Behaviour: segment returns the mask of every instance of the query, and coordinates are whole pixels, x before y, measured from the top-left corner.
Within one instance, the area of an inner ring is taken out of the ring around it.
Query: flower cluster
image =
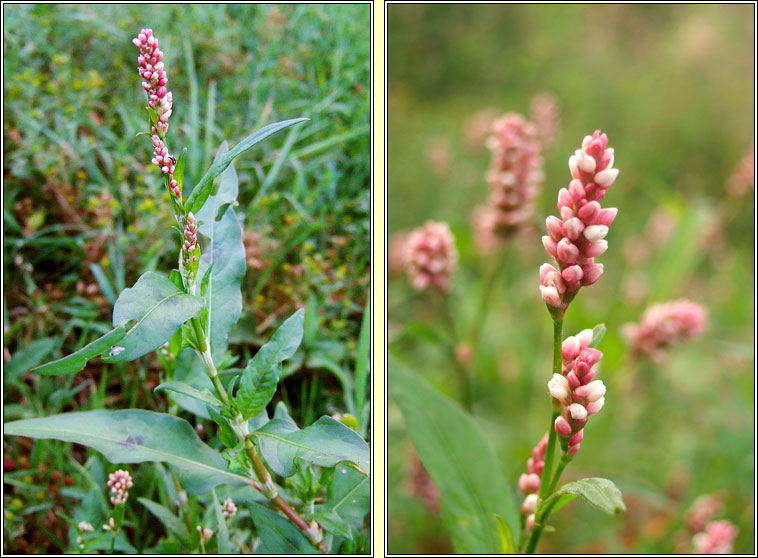
[[[198,226],[197,221],[193,213],[189,212],[186,221],[186,225],[184,233],[184,243],[182,247],[182,261],[184,270],[188,270],[191,269],[192,264],[197,263],[198,259],[195,253],[197,246],[197,240]],[[190,270],[188,277],[192,279],[194,276]]]
[[[733,543],[738,533],[737,527],[727,520],[720,520],[708,523],[705,527],[703,531],[694,535],[692,541],[695,554],[731,554],[733,550]]]
[[[535,513],[538,501],[538,496],[545,459],[548,442],[548,433],[546,433],[532,451],[532,455],[527,461],[527,472],[520,476],[518,484],[521,491],[525,494],[525,498],[521,508],[522,513],[525,517],[525,526],[527,530],[533,529],[535,518]]]
[[[703,530],[708,522],[717,515],[723,511],[724,506],[720,497],[716,494],[706,494],[698,497],[692,504],[686,516],[686,527],[693,533]]]
[[[613,167],[614,156],[613,147],[609,149],[607,135],[598,130],[583,139],[582,146],[568,161],[572,179],[567,188],[560,189],[557,206],[561,217],[549,216],[546,221],[548,235],[541,237],[547,253],[554,258],[557,268],[547,264],[540,267],[541,294],[554,316],[562,316],[581,286],[594,284],[603,273],[603,265],[594,263],[594,258],[607,251],[607,243],[604,239],[608,232],[608,228],[617,214],[617,208],[602,208],[599,203],[615,180],[619,171]]]
[[[561,439],[562,446],[569,457],[573,457],[579,450],[583,435],[583,429],[590,415],[597,414],[604,404],[606,388],[602,381],[594,380],[598,363],[602,356],[601,351],[589,347],[592,340],[592,330],[587,329],[574,336],[568,337],[562,344],[562,374],[554,374],[548,385],[550,395],[561,403],[564,411],[557,418],[554,425],[555,430]]]
[[[82,533],[89,533],[94,532],[94,528],[90,523],[85,521],[80,521],[77,526],[78,530]]]
[[[530,221],[534,213],[533,202],[538,193],[543,177],[541,151],[541,145],[537,138],[537,129],[532,123],[528,122],[520,115],[513,113],[507,113],[493,122],[490,136],[485,144],[492,152],[491,164],[485,178],[491,188],[489,205],[492,210],[490,217],[495,219],[489,223],[497,237],[507,238]]]
[[[223,516],[226,518],[231,518],[235,516],[237,512],[237,508],[232,499],[228,497],[221,506]]]
[[[665,303],[652,305],[645,310],[639,324],[625,324],[624,332],[634,352],[655,359],[660,359],[668,348],[683,340],[694,338],[702,334],[707,325],[707,310],[702,306],[685,298]]]
[[[111,504],[116,505],[124,504],[128,498],[128,489],[133,486],[133,481],[128,471],[122,470],[118,470],[108,476],[107,486],[110,488],[111,495],[110,500]]]
[[[428,221],[424,226],[413,230],[408,235],[405,242],[403,259],[404,267],[413,287],[418,291],[423,291],[431,287],[435,287],[444,293],[450,289],[452,276],[457,266],[458,257],[454,238],[447,223]]]
[[[162,173],[168,176],[170,190],[177,198],[181,198],[181,191],[176,180],[174,179],[174,175],[176,160],[174,156],[169,153],[167,148],[164,143],[154,131],[151,139],[154,150],[154,155],[152,162],[160,169]]]
[[[149,106],[155,111],[162,134],[165,135],[168,129],[168,120],[172,112],[172,93],[166,90],[167,80],[167,75],[164,69],[163,53],[159,48],[159,41],[153,34],[152,29],[142,29],[136,38],[132,42],[141,50],[138,58],[139,68],[139,75],[144,79],[142,86],[149,96]]]

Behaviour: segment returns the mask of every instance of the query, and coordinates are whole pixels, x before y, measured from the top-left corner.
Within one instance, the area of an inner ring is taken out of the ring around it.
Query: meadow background
[[[585,135],[599,128],[608,134],[620,175],[602,203],[620,209],[608,236],[609,250],[598,259],[606,266],[603,278],[576,298],[565,317],[564,337],[603,321],[609,329],[599,348],[604,352],[599,377],[607,384],[606,406],[588,425],[581,451],[564,473],[563,482],[598,475],[613,480],[623,493],[628,510],[623,516],[609,517],[581,502],[572,503],[551,520],[557,531],[543,535],[538,551],[566,553],[662,553],[691,550],[682,531],[685,513],[697,496],[717,492],[726,504],[722,515],[740,528],[734,552],[747,553],[754,550],[754,405],[755,217],[754,190],[730,191],[728,181],[754,142],[754,5],[680,6],[623,5],[607,6],[459,6],[389,5],[388,10],[388,229],[390,236],[436,219],[450,223],[461,259],[450,296],[455,323],[465,332],[477,322],[479,300],[496,258],[478,252],[471,226],[471,210],[487,200],[489,153],[483,143],[491,117],[510,111],[528,115],[531,99],[540,91],[554,94],[561,113],[556,145],[543,152],[545,178],[533,230],[510,243],[495,286],[480,344],[473,357],[475,418],[486,434],[513,489],[528,457],[549,423],[548,381],[550,373],[552,323],[538,292],[538,267],[548,260],[540,241],[546,215],[555,214],[556,193],[571,180],[567,162]],[[450,553],[454,549],[442,526],[434,487],[419,469],[400,411],[390,398],[388,410],[388,549],[390,553]],[[443,311],[438,297],[414,293],[404,276],[391,274],[388,287],[389,353],[453,399],[460,401],[460,389],[449,355],[434,341]],[[701,340],[676,346],[661,363],[631,358],[622,334],[622,324],[638,321],[647,304],[686,297],[708,307],[710,326]]]
[[[3,228],[4,421],[78,410],[137,408],[167,411],[166,395],[153,393],[163,370],[154,354],[124,365],[106,366],[94,360],[78,375],[56,378],[28,374],[29,368],[76,350],[111,329],[111,309],[116,297],[145,271],[175,268],[179,244],[171,229],[173,215],[160,173],[150,162],[152,150],[148,137],[135,135],[147,129],[146,99],[137,72],[137,50],[130,40],[144,27],[151,27],[160,40],[174,102],[170,144],[176,152],[188,147],[185,185],[200,179],[224,138],[233,146],[261,125],[306,115],[311,121],[268,139],[234,161],[241,183],[237,211],[244,228],[247,262],[241,322],[232,334],[233,351],[247,360],[295,308],[306,307],[306,336],[272,405],[283,399],[302,428],[323,414],[355,414],[359,432],[369,439],[367,371],[356,359],[368,351],[367,305],[370,276],[370,14],[368,5],[120,5],[4,5]],[[5,438],[4,448],[4,551],[11,553],[63,553],[71,533],[62,515],[71,515],[92,483],[105,491],[104,478],[113,467],[89,449],[51,441]],[[129,539],[143,549],[153,545],[165,534],[145,508],[131,501]],[[152,463],[130,466],[137,494],[172,505]]]

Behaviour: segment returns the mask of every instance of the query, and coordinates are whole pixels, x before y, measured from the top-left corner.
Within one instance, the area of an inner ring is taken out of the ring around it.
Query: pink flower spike
[[[404,267],[412,285],[418,291],[423,291],[433,285],[442,292],[446,292],[450,290],[452,277],[457,267],[458,255],[454,238],[447,223],[441,222],[428,221],[424,226],[410,232],[405,240],[403,248],[403,258]]]
[[[729,520],[711,521],[706,525],[704,531],[695,535],[692,540],[695,554],[731,554],[733,550],[733,542],[739,531]]]

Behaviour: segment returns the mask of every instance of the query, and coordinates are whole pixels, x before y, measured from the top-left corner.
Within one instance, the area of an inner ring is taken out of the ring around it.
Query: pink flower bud
[[[573,435],[569,441],[569,445],[577,445],[582,442],[584,434],[584,430],[580,430],[575,434]]]
[[[563,340],[562,347],[562,356],[564,360],[568,361],[573,360],[578,356],[581,349],[580,341],[577,337],[571,336]]]
[[[569,457],[573,457],[577,454],[580,449],[581,444],[576,444],[574,445],[569,445],[569,446],[566,453]]]
[[[581,267],[577,265],[573,265],[564,269],[562,273],[562,277],[567,284],[572,285],[581,281],[583,275],[583,271]]]
[[[538,499],[538,494],[529,494],[525,498],[521,508],[522,513],[527,514],[532,514],[536,511]]]
[[[583,268],[584,275],[581,283],[585,286],[588,286],[593,284],[602,276],[604,268],[603,264],[587,263]]]
[[[583,234],[585,238],[591,242],[595,242],[604,239],[608,232],[608,226],[602,225],[590,225],[584,229]],[[601,213],[602,216],[602,210]]]
[[[536,518],[535,514],[530,514],[526,517],[525,522],[525,528],[528,532],[529,531],[533,530],[535,523]]]
[[[619,172],[618,169],[609,168],[601,171],[595,174],[594,181],[598,184],[607,187],[611,186],[615,180]]]
[[[559,192],[558,199],[558,207],[559,211],[562,207],[570,207],[573,203],[570,195],[567,189],[561,188]]]
[[[607,250],[608,246],[607,241],[603,240],[597,240],[599,241],[589,243],[585,249],[585,256],[589,258],[593,258],[601,255]]]
[[[600,211],[597,217],[596,221],[598,225],[608,226],[612,223],[615,218],[617,214],[618,210],[617,208],[605,208]]]
[[[600,397],[598,400],[588,403],[586,407],[587,415],[592,415],[596,414],[601,410],[604,405],[605,401],[605,397]]]
[[[588,415],[587,409],[579,403],[573,403],[568,406],[567,410],[571,418],[578,420],[586,419]]]
[[[596,166],[596,162],[594,158],[585,152],[581,150],[577,150],[576,155],[576,163],[579,168],[583,171],[589,173],[594,173]]]
[[[551,396],[559,401],[564,402],[569,397],[570,391],[570,387],[567,379],[563,376],[559,374],[553,374],[552,378],[548,383],[548,388]]]
[[[544,264],[540,266],[540,282],[545,286],[545,278],[550,272],[558,273],[558,270],[550,264]]]
[[[547,287],[540,285],[541,296],[544,302],[553,307],[560,307],[561,303],[561,298],[557,290],[553,287]]]
[[[579,252],[580,254],[578,247],[572,244],[568,238],[564,238],[557,244],[557,255],[560,260],[569,264],[578,262]]]
[[[587,393],[585,397],[589,402],[595,402],[602,398],[606,392],[606,388],[604,384],[601,380],[596,380],[587,384]]]
[[[591,329],[584,329],[576,336],[579,342],[582,349],[586,349],[592,341],[593,337],[593,333]]]
[[[561,436],[564,437],[570,436],[572,432],[572,428],[566,418],[562,416],[557,417],[555,421],[554,426],[556,433]]]
[[[573,179],[569,184],[568,190],[571,198],[574,203],[578,202],[586,197],[585,189],[581,181],[577,179]]]
[[[563,224],[562,231],[565,235],[569,239],[573,241],[577,239],[581,236],[584,229],[586,225],[578,218],[574,217],[574,218],[568,220]]]
[[[578,376],[574,371],[570,371],[566,376],[567,379],[572,389],[574,389],[581,385],[581,381],[580,381]]]
[[[578,217],[586,224],[593,224],[595,221],[601,210],[600,204],[596,201],[591,201],[581,207],[578,212]]]
[[[542,242],[545,249],[548,254],[554,257],[558,256],[557,255],[557,243],[548,236],[546,235],[542,237]]]
[[[549,236],[554,242],[558,242],[563,236],[561,220],[554,216],[549,216],[546,220],[546,228]]]

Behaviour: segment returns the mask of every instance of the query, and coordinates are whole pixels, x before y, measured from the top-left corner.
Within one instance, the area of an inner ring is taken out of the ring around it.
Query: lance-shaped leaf
[[[103,336],[85,346],[78,351],[60,359],[43,365],[33,369],[32,371],[44,375],[63,375],[72,374],[81,371],[89,360],[103,353],[121,341],[126,335],[126,329],[122,326],[118,326]]]
[[[246,261],[240,226],[230,203],[236,199],[238,192],[238,181],[234,166],[229,166],[220,176],[218,192],[210,197],[196,216],[199,223],[199,232],[206,239],[201,243],[202,254],[199,264],[198,277],[204,293],[207,312],[206,331],[210,340],[211,352],[215,362],[221,362],[227,347],[229,333],[238,320],[242,309],[241,283],[245,273]],[[225,141],[219,149],[216,157],[217,161],[229,152]]]
[[[395,359],[389,358],[388,392],[402,412],[413,444],[430,476],[440,490],[443,520],[452,536],[457,552],[468,554],[497,554],[502,549],[496,515],[502,516],[509,526],[514,540],[518,540],[519,521],[515,499],[492,449],[473,418],[459,406],[439,393],[426,382],[409,371]]]
[[[358,470],[367,476],[370,469],[370,448],[356,432],[330,417],[324,416],[313,424],[302,430],[297,429],[293,422],[278,418],[271,420],[261,429],[254,433],[260,444],[261,451],[267,463],[277,474],[288,477],[296,473],[295,459],[299,458],[309,463],[324,467],[332,467],[341,462],[350,462]]]
[[[262,411],[274,395],[279,377],[277,366],[296,352],[302,339],[303,333],[304,311],[300,309],[282,324],[274,334],[269,342],[263,345],[253,358],[249,362],[241,377],[239,390],[235,400],[238,408],[245,418],[249,418],[258,414]]]
[[[114,326],[126,326],[132,319],[137,321],[127,331],[126,336],[120,341],[117,349],[111,350],[108,357],[104,357],[104,362],[121,362],[135,359],[157,348],[169,340],[174,333],[184,322],[200,313],[204,304],[202,299],[185,293],[181,290],[168,278],[159,273],[151,271],[142,275],[133,287],[125,289],[120,295],[114,307],[113,322]]]
[[[211,193],[213,185],[214,178],[221,174],[237,156],[249,149],[264,139],[277,132],[292,125],[308,120],[308,118],[296,118],[275,123],[265,126],[244,139],[233,148],[221,157],[217,158],[206,173],[193,189],[185,205],[191,211],[197,213],[201,209]]]
[[[4,434],[44,439],[55,439],[82,444],[100,451],[112,463],[166,462],[173,467],[182,485],[187,491],[197,494],[205,494],[218,484],[245,486],[250,484],[249,479],[227,471],[223,457],[200,440],[192,426],[185,420],[171,415],[141,410],[123,410],[115,411],[100,410],[84,412],[68,413],[41,418],[29,419],[4,424]]]
[[[162,383],[154,389],[154,391],[167,390],[187,396],[204,403],[220,409],[224,406],[221,401],[217,398],[208,390],[200,390],[193,387],[182,382],[172,381],[168,381]]]
[[[292,523],[282,516],[277,514],[263,506],[254,503],[249,506],[250,514],[260,539],[260,544],[255,553],[269,555],[316,554],[315,549],[297,527]]]
[[[181,543],[187,547],[191,546],[192,540],[189,532],[185,524],[167,508],[146,498],[138,498],[138,501],[148,509],[155,517],[159,519],[169,532],[173,533]]]

